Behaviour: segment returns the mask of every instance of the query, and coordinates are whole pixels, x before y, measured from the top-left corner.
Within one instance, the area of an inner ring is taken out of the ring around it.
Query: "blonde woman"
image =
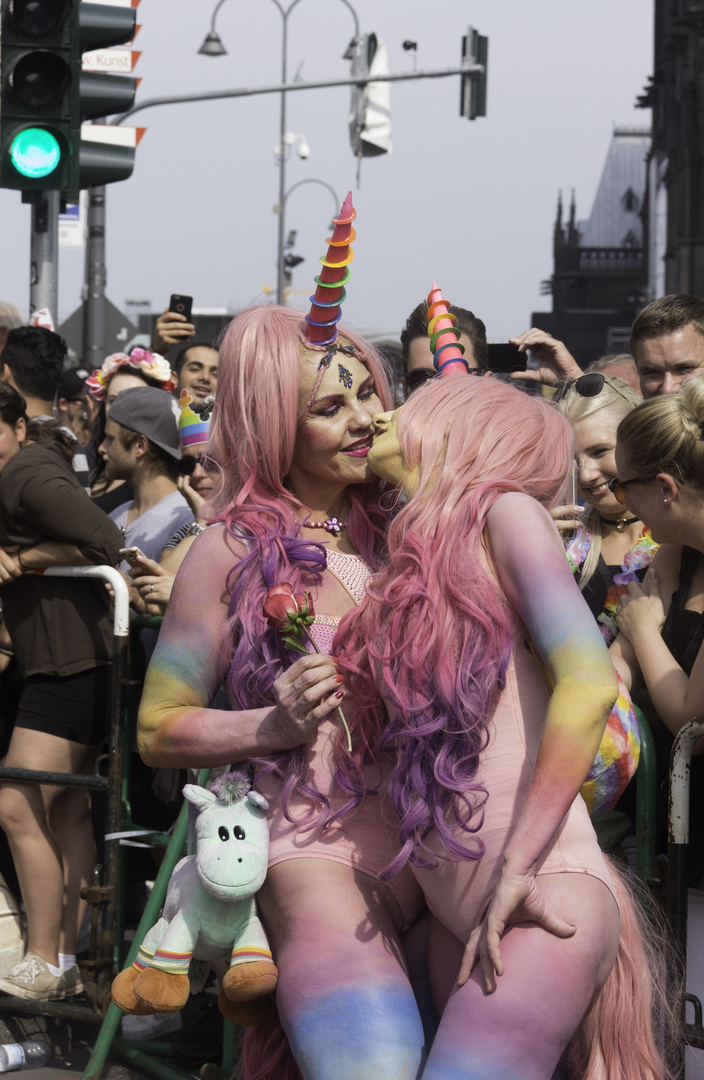
[[[571,383],[558,404],[559,411],[570,421],[575,437],[575,474],[577,494],[586,502],[583,513],[571,505],[555,508],[553,516],[561,530],[577,530],[572,539],[566,539],[567,557],[582,591],[608,645],[615,638],[617,629],[614,619],[619,596],[626,591],[627,582],[641,580],[657,548],[648,529],[638,517],[617,500],[608,485],[617,475],[615,459],[616,433],[619,423],[642,401],[625,382],[596,372],[585,375]]]

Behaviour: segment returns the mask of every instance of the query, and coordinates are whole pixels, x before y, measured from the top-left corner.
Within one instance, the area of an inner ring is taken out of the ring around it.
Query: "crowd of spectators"
[[[159,616],[166,610],[179,566],[208,521],[207,500],[218,479],[218,464],[207,455],[209,417],[217,400],[217,348],[195,338],[195,327],[170,311],[157,321],[151,348],[113,354],[95,372],[68,366],[66,345],[56,332],[24,324],[13,306],[0,303],[0,679],[0,752],[9,766],[71,772],[90,771],[103,747],[109,721],[111,637],[110,593],[102,583],[42,576],[47,566],[116,565],[128,583],[133,613]],[[664,786],[669,744],[683,723],[704,711],[704,538],[700,510],[704,451],[704,300],[679,294],[649,303],[633,324],[629,353],[605,357],[583,372],[566,345],[534,327],[511,340],[520,353],[533,353],[534,367],[510,374],[515,386],[539,386],[571,422],[575,434],[574,482],[553,514],[580,588],[612,649],[619,672],[658,734]],[[95,856],[90,800],[86,791],[6,782],[0,786],[0,819],[15,865],[7,879],[21,892],[28,932],[26,958],[10,972],[0,972],[0,990],[33,1000],[58,1000],[82,992],[75,951],[84,913],[79,891],[89,879]],[[413,309],[401,334],[405,398],[435,375],[427,331],[427,303]],[[484,322],[467,309],[451,306],[471,373],[492,378]],[[693,860],[695,883],[701,885],[702,859]],[[632,828],[635,823],[632,802],[621,806]],[[672,398],[667,409],[642,400]],[[639,437],[645,423],[650,440]]]

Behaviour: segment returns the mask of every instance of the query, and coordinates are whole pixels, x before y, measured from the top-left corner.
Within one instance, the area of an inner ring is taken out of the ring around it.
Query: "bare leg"
[[[67,790],[53,785],[41,786],[30,784],[3,783],[0,787],[0,824],[6,831],[13,856],[28,920],[28,949],[36,953],[50,964],[58,965],[59,944],[64,913],[64,857],[49,822],[53,804]],[[79,772],[93,749],[49,734],[18,728],[13,733],[6,760],[8,766],[58,772]]]
[[[258,899],[279,971],[276,1006],[304,1080],[415,1080],[422,1064],[424,1039],[421,1021],[406,972],[398,937],[399,913],[387,889],[346,865],[322,860],[296,859],[272,867]]]
[[[534,924],[516,924],[507,931],[501,945],[506,970],[493,995],[486,995],[478,966],[467,984],[454,990],[447,1003],[422,1080],[544,1080],[550,1080],[565,1049],[596,992],[601,988],[614,962],[618,946],[619,918],[615,901],[605,885],[593,877],[573,873],[541,876],[541,889],[553,910],[568,911],[578,930],[572,939],[560,939]],[[441,998],[446,995],[447,982],[444,969],[449,961],[447,937],[443,934],[438,953],[431,947],[431,970]],[[457,940],[453,968],[457,972],[464,945]]]
[[[62,855],[64,883],[63,916],[61,926],[59,952],[66,954],[75,954],[76,944],[88,903],[80,897],[80,890],[91,882],[97,855],[90,809],[90,796],[88,792],[77,789],[62,789],[51,805],[49,816],[51,829]]]

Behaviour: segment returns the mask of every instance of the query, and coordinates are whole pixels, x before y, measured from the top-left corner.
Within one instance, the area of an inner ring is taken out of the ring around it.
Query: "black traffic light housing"
[[[473,120],[478,116],[486,117],[487,95],[488,48],[488,37],[481,35],[470,26],[467,35],[462,38],[462,51],[461,56],[462,62],[473,65],[479,68],[461,76],[460,116]]]
[[[28,191],[61,189],[70,182],[73,153],[71,130],[71,98],[73,75],[72,63],[71,24],[71,0],[0,0],[0,186]]]
[[[81,140],[81,124],[84,119],[95,119],[129,109],[134,101],[137,80],[130,76],[82,72],[82,53],[130,41],[135,32],[136,9],[72,0],[0,0],[0,186],[30,192],[58,189],[68,199],[77,199],[80,187],[126,179],[132,172],[135,148]]]

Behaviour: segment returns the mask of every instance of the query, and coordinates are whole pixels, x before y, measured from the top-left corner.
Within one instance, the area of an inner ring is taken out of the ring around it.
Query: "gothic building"
[[[553,240],[554,271],[552,277],[543,284],[543,293],[552,294],[552,311],[532,314],[532,325],[546,330],[564,342],[583,367],[604,354],[627,351],[630,326],[643,304],[646,275],[643,241],[643,211],[646,188],[647,160],[650,147],[649,132],[641,129],[615,128],[589,218],[577,222],[575,197],[573,191],[567,222],[563,220],[562,196],[559,197]]]
[[[649,86],[639,101],[639,106],[652,109],[652,151],[649,172],[648,258],[649,270],[647,300],[675,291],[704,296],[704,6],[701,0],[655,0],[654,73]]]

